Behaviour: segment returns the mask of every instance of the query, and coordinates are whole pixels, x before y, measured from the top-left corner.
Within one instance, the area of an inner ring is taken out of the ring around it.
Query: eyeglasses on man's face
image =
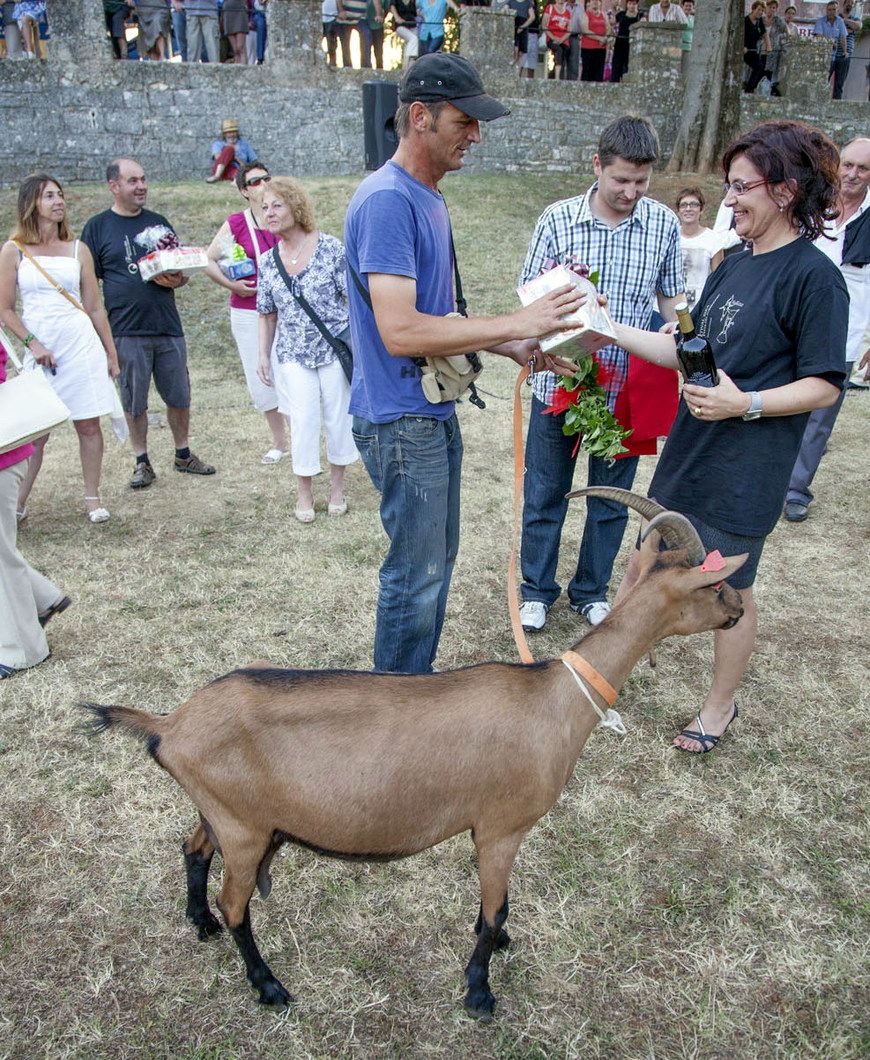
[[[725,181],[723,184],[723,192],[726,196],[731,192],[737,196],[741,196],[756,187],[772,183],[764,179],[760,179],[756,181],[746,182],[738,179],[732,182]]]
[[[247,188],[258,186],[263,183],[268,183],[272,178],[268,175],[263,175],[246,180],[246,186]]]

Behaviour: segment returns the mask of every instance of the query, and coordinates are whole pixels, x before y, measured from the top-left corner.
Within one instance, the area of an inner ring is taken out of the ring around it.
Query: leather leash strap
[[[513,522],[512,545],[509,559],[508,580],[508,602],[512,632],[521,662],[528,664],[534,662],[520,619],[520,608],[518,588],[517,567],[521,521],[524,466],[523,426],[521,394],[522,386],[531,373],[527,364],[519,372],[515,386],[513,416],[514,475],[513,492]]]
[[[569,650],[561,656],[562,660],[568,662],[592,687],[602,698],[610,708],[617,698],[617,692],[607,680],[579,654]]]
[[[522,508],[522,496],[524,469],[523,427],[521,389],[530,373],[529,365],[522,367],[515,384],[513,414],[514,474],[513,493],[513,522],[512,545],[509,559],[508,582],[508,601],[512,632],[521,662],[528,664],[534,662],[520,619],[520,608],[518,587],[517,568]],[[607,680],[579,654],[573,651],[567,651],[560,657],[583,677],[601,697],[611,708],[617,697],[617,692]]]

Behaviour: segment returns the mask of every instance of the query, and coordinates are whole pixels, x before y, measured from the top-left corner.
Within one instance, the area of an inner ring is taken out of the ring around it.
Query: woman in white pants
[[[315,519],[312,477],[320,472],[320,426],[325,430],[330,476],[328,515],[339,516],[348,511],[344,493],[345,467],[358,459],[348,411],[350,388],[333,348],[295,296],[301,295],[329,333],[338,336],[348,325],[348,310],[344,247],[339,240],[316,230],[312,201],[299,183],[287,177],[274,177],[263,194],[263,213],[269,229],[280,238],[276,247],[262,258],[257,293],[257,307],[260,317],[258,374],[264,383],[276,385],[280,410],[290,417],[292,462],[297,481],[296,519],[307,524]]]
[[[250,397],[255,409],[264,415],[272,436],[272,448],[261,458],[263,464],[275,464],[288,453],[285,419],[278,407],[278,399],[274,387],[263,382],[257,374],[259,331],[256,303],[257,281],[261,257],[277,243],[278,237],[267,228],[262,211],[262,197],[270,179],[268,170],[262,163],[253,162],[242,166],[235,179],[236,186],[248,204],[248,209],[230,215],[218,231],[207,251],[209,263],[205,271],[212,280],[230,292],[230,323],[241,361]],[[234,280],[225,276],[217,263],[231,243],[239,244],[258,269],[252,276]]]

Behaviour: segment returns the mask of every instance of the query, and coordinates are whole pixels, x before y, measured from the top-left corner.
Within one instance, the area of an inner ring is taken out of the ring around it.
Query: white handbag
[[[57,395],[40,369],[26,371],[12,348],[5,333],[0,332],[0,338],[18,374],[0,385],[0,455],[42,436],[71,418],[71,412]]]

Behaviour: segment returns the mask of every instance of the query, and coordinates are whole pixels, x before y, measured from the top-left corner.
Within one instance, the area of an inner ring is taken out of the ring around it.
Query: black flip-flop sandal
[[[38,615],[39,624],[44,628],[51,618],[67,609],[72,604],[72,600],[69,596],[65,596],[52,605],[45,611]]]
[[[738,717],[738,705],[735,699],[733,713],[721,735],[715,736],[707,733],[700,719],[700,714],[696,715],[698,730],[685,729],[681,731],[680,735],[700,743],[703,749],[699,752],[691,751],[676,744],[677,749],[691,754],[708,753],[717,746],[732,722]]]

